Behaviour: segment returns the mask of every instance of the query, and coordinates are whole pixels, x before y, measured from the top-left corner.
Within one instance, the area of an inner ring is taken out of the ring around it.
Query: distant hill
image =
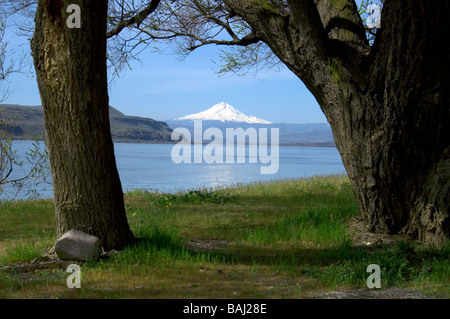
[[[112,139],[116,142],[134,142],[157,143],[164,143],[171,142],[171,135],[172,129],[164,122],[158,121],[148,118],[129,116],[125,115],[112,107],[110,107],[110,119]],[[28,139],[41,138],[45,135],[44,127],[42,106],[26,106],[7,104],[0,105],[1,118],[5,119],[10,123],[14,123],[12,130],[15,139]]]
[[[146,118],[125,115],[113,107],[110,107],[110,119],[112,138],[115,142],[169,143],[176,143],[179,141],[172,141],[171,136],[172,130],[176,128],[184,127],[191,131],[193,137],[193,132],[194,124],[193,120],[168,120],[164,122]],[[268,128],[268,134],[270,134],[270,128],[279,128],[279,144],[285,145],[326,146],[334,146],[334,141],[332,132],[330,126],[326,123],[298,124],[288,124],[274,123],[268,124],[237,122],[231,121],[225,122],[214,120],[203,120],[202,125],[203,131],[210,127],[215,127],[221,129],[225,138],[226,134],[226,128],[236,128],[240,127],[244,129],[251,127],[258,129],[263,127]],[[27,139],[42,138],[44,134],[43,112],[41,106],[26,106],[7,104],[0,104],[0,117],[7,120],[9,123],[16,122],[12,130],[15,139]]]
[[[202,127],[203,133],[207,128],[214,127],[220,129],[224,138],[226,137],[226,128],[241,128],[245,130],[250,127],[257,129],[262,128],[267,128],[269,136],[271,128],[279,128],[279,145],[322,146],[335,146],[333,135],[331,128],[328,123],[295,124],[274,123],[268,124],[255,124],[239,122],[206,121],[202,120]],[[185,128],[189,130],[193,139],[194,133],[194,120],[178,120],[166,120],[167,124],[173,129],[180,128]],[[205,143],[209,143],[209,141],[204,141]]]
[[[113,141],[118,142],[166,142],[164,143],[171,142],[171,137],[172,129],[165,122],[153,120],[154,119],[131,116],[127,116],[110,106],[110,122]]]

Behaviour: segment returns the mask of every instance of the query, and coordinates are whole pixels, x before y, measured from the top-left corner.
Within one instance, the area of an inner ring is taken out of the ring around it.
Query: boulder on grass
[[[100,251],[99,238],[85,233],[81,231],[75,230],[70,230],[63,234],[57,241],[54,247],[54,249],[59,258],[63,260],[86,261],[92,261],[98,259],[100,255]]]

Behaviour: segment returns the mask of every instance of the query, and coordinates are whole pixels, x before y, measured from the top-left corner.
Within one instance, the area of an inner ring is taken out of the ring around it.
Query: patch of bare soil
[[[394,245],[400,241],[414,241],[409,238],[404,236],[374,233],[367,230],[366,226],[362,222],[361,218],[358,217],[351,219],[348,223],[353,246],[367,246],[365,247],[380,246],[380,245],[387,246]]]
[[[229,241],[222,239],[214,237],[209,237],[205,238],[202,238],[190,239],[185,242],[185,244],[188,248],[198,252],[214,252],[226,249],[227,248],[231,245],[233,245],[233,243]]]
[[[5,266],[0,267],[0,271],[6,273],[7,277],[12,278],[11,287],[17,288],[27,286],[31,283],[36,283],[45,287],[49,282],[60,281],[67,276],[66,271],[68,265],[78,263],[73,261],[65,261],[61,260],[54,254],[47,254],[38,259],[34,259],[29,262],[12,262]]]

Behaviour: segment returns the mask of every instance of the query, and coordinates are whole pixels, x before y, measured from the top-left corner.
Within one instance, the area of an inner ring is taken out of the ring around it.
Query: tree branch
[[[187,50],[192,51],[202,46],[212,44],[220,45],[237,46],[247,46],[249,45],[258,43],[261,39],[257,37],[255,33],[252,33],[247,35],[242,38],[236,37],[235,39],[231,40],[215,40],[217,39],[206,40],[196,37],[196,38],[200,43],[196,45],[188,47]]]
[[[162,0],[152,0],[146,7],[130,19],[120,21],[118,25],[113,29],[108,32],[107,33],[107,38],[110,38],[119,34],[123,29],[132,25],[136,25],[138,28],[142,22],[151,14],[156,10],[159,5],[161,1]]]
[[[338,2],[329,0],[315,0],[315,5],[320,16],[321,21],[329,39],[333,40],[337,40],[357,50],[359,53],[366,54],[370,48],[366,35],[364,26],[356,4],[354,0],[342,0]]]

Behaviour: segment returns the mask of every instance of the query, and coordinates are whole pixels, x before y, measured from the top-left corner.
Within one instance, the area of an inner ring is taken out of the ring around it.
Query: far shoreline
[[[284,143],[278,144],[278,146],[284,146],[305,147],[332,147],[336,148],[336,144],[332,142],[318,143],[308,142],[304,142],[306,143],[292,143],[294,144]],[[166,144],[170,145],[179,143],[179,141],[146,141],[126,140],[113,140],[113,143],[132,144]],[[13,141],[43,141],[43,139],[39,139],[23,138],[19,139],[14,137]],[[211,143],[212,142],[203,142],[202,145],[207,145]],[[245,144],[245,146],[249,145],[250,144]],[[197,143],[193,143],[191,144],[195,144]]]

